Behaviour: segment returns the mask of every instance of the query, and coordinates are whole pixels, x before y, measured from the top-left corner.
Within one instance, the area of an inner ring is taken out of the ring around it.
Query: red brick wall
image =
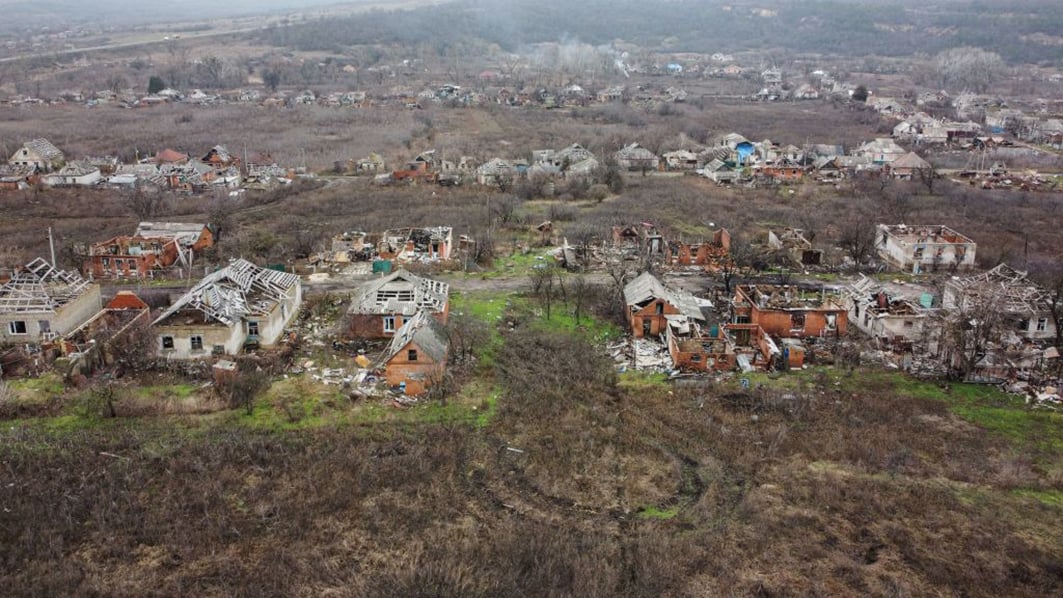
[[[678,314],[679,310],[675,307],[660,299],[657,299],[636,312],[629,312],[629,322],[634,338],[643,338],[643,321],[648,319],[651,323],[650,332],[651,336],[656,336],[664,333],[667,325],[665,316]],[[663,314],[657,314],[656,310],[657,304],[663,304]]]
[[[402,382],[406,382],[406,395],[420,395],[432,384],[433,380],[442,375],[445,369],[445,362],[440,363],[433,360],[423,351],[414,344],[410,343],[396,354],[386,365],[386,378],[389,386],[398,387]],[[408,361],[408,349],[417,349],[417,361],[413,362]]]

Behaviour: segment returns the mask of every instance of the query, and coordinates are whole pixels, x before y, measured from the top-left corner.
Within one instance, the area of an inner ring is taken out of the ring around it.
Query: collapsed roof
[[[640,308],[657,299],[661,299],[677,308],[684,315],[697,320],[705,320],[701,306],[711,307],[711,303],[706,300],[700,300],[689,294],[671,290],[666,287],[654,276],[649,272],[644,272],[627,284],[624,289],[625,302],[627,306]]]
[[[353,314],[396,314],[411,315],[422,310],[440,312],[444,310],[448,301],[449,284],[417,276],[404,269],[399,269],[390,275],[371,281],[360,288],[349,310]]]
[[[43,259],[37,258],[28,264],[0,288],[0,314],[37,313],[55,313],[60,307],[80,297],[91,283],[75,272],[59,270]]]
[[[962,295],[965,302],[982,300],[996,302],[1003,311],[1014,314],[1033,314],[1045,312],[1050,309],[1050,299],[1046,290],[1029,280],[1027,272],[1014,269],[1005,263],[1001,263],[987,272],[951,280],[946,284],[952,287]]]
[[[201,312],[209,318],[220,322],[231,327],[247,315],[267,315],[275,305],[287,297],[291,289],[300,283],[297,275],[260,267],[242,259],[237,259],[224,268],[208,275],[155,320],[154,325],[158,325],[182,310],[191,309]]]
[[[446,357],[447,345],[446,335],[441,324],[426,312],[420,310],[413,318],[409,320],[397,331],[392,340],[384,359],[385,362],[390,360],[407,346],[411,342],[415,343],[418,348],[436,362],[440,362]]]

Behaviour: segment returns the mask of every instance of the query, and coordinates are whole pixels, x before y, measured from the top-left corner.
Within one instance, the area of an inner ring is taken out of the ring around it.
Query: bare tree
[[[757,259],[757,252],[750,242],[738,234],[731,236],[730,247],[727,255],[718,262],[718,273],[727,293],[731,293],[733,281],[738,277],[747,275],[755,267]]]
[[[583,312],[592,294],[592,286],[584,275],[578,274],[572,279],[571,288],[571,294],[574,318],[577,325],[580,323]]]
[[[1051,314],[1055,328],[1055,336],[1054,343],[1057,348],[1063,349],[1063,254],[1052,258],[1043,258],[1032,262],[1029,266],[1030,275],[1032,279],[1043,287],[1047,294],[1046,298]]]
[[[974,47],[960,47],[946,50],[935,56],[934,65],[940,83],[943,87],[957,89],[967,89],[981,93],[985,92],[993,81],[1005,71],[1005,63],[998,54]]]
[[[875,222],[868,214],[854,213],[841,224],[841,232],[838,242],[839,246],[844,250],[857,266],[866,262],[873,254],[875,246],[876,234]]]

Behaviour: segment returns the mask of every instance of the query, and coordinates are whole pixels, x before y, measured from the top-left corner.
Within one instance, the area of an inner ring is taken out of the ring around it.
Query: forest
[[[831,0],[800,2],[769,0],[754,7],[699,0],[679,0],[663,3],[598,0],[576,3],[548,0],[531,4],[497,0],[468,0],[427,7],[401,14],[379,11],[357,16],[316,20],[253,34],[276,45],[308,50],[339,51],[342,47],[367,44],[431,45],[441,56],[456,45],[495,44],[511,52],[524,45],[570,38],[597,45],[619,40],[645,47],[656,47],[669,51],[707,52],[755,50],[869,56],[901,56],[936,53],[951,47],[972,46],[992,49],[1010,62],[1057,63],[1063,56],[1058,34],[1063,30],[1063,16],[1056,3],[1045,0],[1024,0],[1006,3],[970,2],[860,2]]]

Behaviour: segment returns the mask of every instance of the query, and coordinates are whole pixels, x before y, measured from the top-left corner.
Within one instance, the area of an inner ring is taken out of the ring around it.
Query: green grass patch
[[[541,306],[537,306],[538,311],[543,316],[532,321],[531,325],[541,329],[546,329],[554,331],[563,331],[578,335],[595,344],[601,344],[620,337],[624,332],[613,323],[600,320],[589,314],[587,308],[583,309],[578,323],[575,317],[575,311],[571,302],[556,301],[552,304],[549,319],[545,318],[545,311]]]
[[[653,506],[648,506],[639,510],[637,514],[639,518],[645,519],[666,520],[674,518],[679,514],[679,507],[675,506],[664,509]]]
[[[177,384],[159,385],[153,385],[138,387],[134,390],[137,396],[144,399],[155,399],[164,400],[168,399],[183,400],[190,398],[196,393],[199,388],[198,384],[178,383]]]
[[[857,394],[871,390],[891,392],[895,395],[942,402],[958,417],[1003,438],[1017,446],[1036,449],[1063,457],[1063,413],[1029,409],[1023,398],[1003,392],[997,386],[960,383],[947,383],[918,380],[901,373],[878,370],[857,370],[850,374],[845,370],[825,367],[778,373],[755,372],[739,376],[749,379],[752,387],[763,386],[767,388],[793,390],[806,386],[834,389]],[[737,386],[737,378],[730,384]]]
[[[617,387],[629,392],[642,394],[655,391],[666,391],[671,389],[667,375],[663,373],[633,370],[628,370],[618,375]]]
[[[1012,492],[1021,497],[1034,499],[1048,506],[1063,509],[1063,490],[1041,490],[1017,489]]]
[[[511,309],[517,304],[522,304],[526,302],[522,297],[512,293],[482,291],[484,292],[458,293],[452,294],[450,308],[451,314],[467,314],[483,322],[487,328],[488,337],[486,342],[473,348],[473,353],[477,360],[482,371],[491,371],[494,367],[496,357],[501,349],[504,341],[498,328],[506,314],[507,310]]]
[[[49,372],[37,378],[25,378],[6,381],[10,392],[12,392],[16,400],[30,403],[45,402],[53,397],[63,395],[65,388],[62,379],[59,375],[53,372]]]
[[[482,275],[487,278],[508,278],[528,276],[537,265],[553,265],[556,260],[543,248],[536,248],[525,253],[517,252],[511,255],[496,258],[490,270]]]

